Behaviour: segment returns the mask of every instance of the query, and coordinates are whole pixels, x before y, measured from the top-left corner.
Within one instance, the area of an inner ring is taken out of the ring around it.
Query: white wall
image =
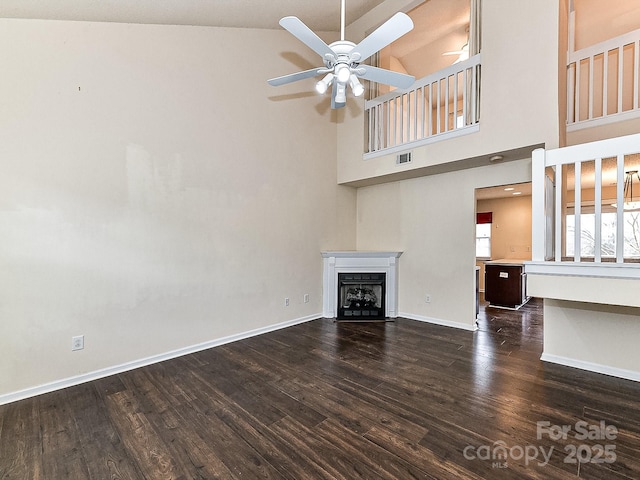
[[[565,301],[561,300],[544,299],[544,346],[543,359],[557,363],[640,381],[640,351],[637,346],[637,342],[640,337],[640,308]],[[605,283],[602,288],[609,288]]]
[[[366,187],[358,188],[358,223],[357,240],[358,250],[403,250],[399,263],[399,311],[401,315],[469,329],[473,328],[475,320],[475,189],[489,186],[529,181],[531,177],[531,163],[530,158],[506,163]],[[431,294],[431,303],[425,303],[425,294]]]
[[[575,18],[575,51],[640,28],[640,6],[637,2],[629,1],[603,2],[599,0],[574,0]]]
[[[477,200],[477,212],[493,212],[491,239],[491,247],[492,259],[531,259],[531,218],[532,212],[530,195],[521,195],[504,198]]]
[[[265,80],[294,70],[316,56],[284,31],[40,21],[0,20],[0,56],[4,63],[0,79],[0,313],[3,333],[0,337],[0,395],[131,362],[208,341],[321,313],[322,250],[355,248],[355,190],[336,185],[336,124],[327,100],[307,95],[309,84],[274,89]],[[85,350],[71,353],[71,336],[85,334]],[[304,293],[310,293],[310,303],[302,303]],[[284,297],[291,298],[291,306],[284,308]]]

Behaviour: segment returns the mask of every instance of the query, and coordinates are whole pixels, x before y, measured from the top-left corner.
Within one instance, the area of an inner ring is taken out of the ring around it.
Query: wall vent
[[[409,163],[412,161],[412,157],[411,152],[407,152],[407,153],[398,154],[396,159],[396,163],[399,165]]]

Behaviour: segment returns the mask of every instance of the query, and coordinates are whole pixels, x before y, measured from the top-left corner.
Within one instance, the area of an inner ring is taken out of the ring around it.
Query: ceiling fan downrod
[[[345,14],[346,6],[346,0],[341,0],[341,41],[345,41],[345,28],[346,12]]]

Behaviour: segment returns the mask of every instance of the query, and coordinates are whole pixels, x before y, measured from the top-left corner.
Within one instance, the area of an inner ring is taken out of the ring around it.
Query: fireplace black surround
[[[386,273],[338,273],[338,305],[337,320],[365,321],[378,320],[385,320],[385,291]]]

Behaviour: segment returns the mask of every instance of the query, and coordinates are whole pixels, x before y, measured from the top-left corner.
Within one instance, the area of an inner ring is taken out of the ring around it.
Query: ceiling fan
[[[454,61],[454,65],[469,58],[469,44],[467,40],[467,42],[460,50],[456,51],[446,52],[442,54],[443,56],[452,55],[458,55],[458,58]]]
[[[341,1],[341,39],[328,45],[298,18],[294,16],[288,16],[281,19],[279,24],[323,58],[324,66],[286,75],[268,80],[269,85],[278,86],[321,75],[325,75],[316,85],[316,90],[323,95],[332,85],[332,93],[331,108],[340,108],[346,105],[347,84],[355,96],[361,96],[365,91],[358,78],[365,79],[394,86],[398,88],[408,88],[416,79],[412,76],[360,63],[413,29],[413,23],[409,16],[401,12],[397,13],[358,44],[345,40],[345,0]]]

